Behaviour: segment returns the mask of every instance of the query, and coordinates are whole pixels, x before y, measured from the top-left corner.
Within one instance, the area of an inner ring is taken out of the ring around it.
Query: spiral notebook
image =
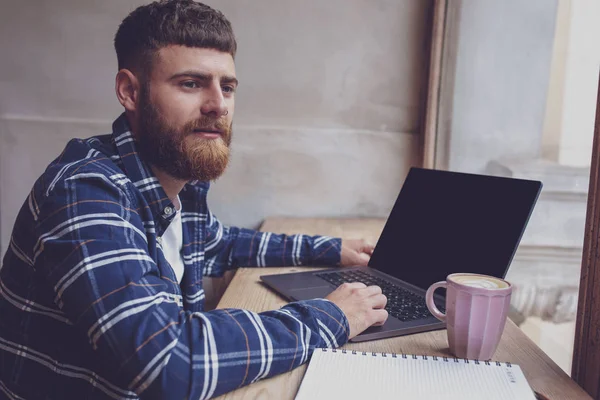
[[[414,399],[425,400],[430,399],[517,400],[535,400],[535,396],[519,366],[511,363],[485,362],[452,358],[398,354],[373,353],[328,349],[315,349],[295,400],[340,399],[382,400],[387,399]]]

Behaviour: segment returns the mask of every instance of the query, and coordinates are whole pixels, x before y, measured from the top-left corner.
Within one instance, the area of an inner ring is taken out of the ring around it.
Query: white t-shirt
[[[173,269],[178,282],[181,283],[184,271],[184,266],[182,254],[183,239],[182,230],[181,207],[178,196],[175,202],[176,214],[174,218],[162,236],[162,246],[165,257]]]

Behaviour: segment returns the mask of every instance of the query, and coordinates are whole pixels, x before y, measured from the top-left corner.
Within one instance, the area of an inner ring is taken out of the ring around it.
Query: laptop
[[[431,284],[445,279],[448,274],[459,272],[475,273],[504,278],[513,258],[542,188],[542,183],[538,181],[418,168],[411,167],[375,248],[367,267],[353,267],[261,276],[261,280],[272,289],[291,301],[323,298],[344,282],[361,282],[379,285],[388,299],[387,310],[390,316],[384,325],[370,328],[353,338],[354,342],[372,340],[445,328],[444,324],[431,315],[425,304],[425,292]],[[435,303],[441,311],[445,303],[445,290],[436,290]]]

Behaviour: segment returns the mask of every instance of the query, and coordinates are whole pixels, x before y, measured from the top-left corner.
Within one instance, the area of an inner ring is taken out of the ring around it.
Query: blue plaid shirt
[[[223,226],[207,208],[206,199],[209,183],[191,182],[179,193],[182,206],[184,275],[180,285],[163,254],[159,239],[173,218],[174,206],[149,168],[139,157],[126,119],[123,115],[114,122],[112,135],[73,140],[37,181],[19,213],[0,274],[0,396],[12,399],[65,399],[210,398],[267,377],[288,371],[306,362],[315,347],[337,347],[347,342],[349,329],[347,319],[336,305],[323,299],[291,303],[278,310],[256,313],[244,310],[226,309],[203,312],[202,275],[219,276],[226,270],[242,266],[337,264],[340,258],[340,239],[317,236],[288,236]]]

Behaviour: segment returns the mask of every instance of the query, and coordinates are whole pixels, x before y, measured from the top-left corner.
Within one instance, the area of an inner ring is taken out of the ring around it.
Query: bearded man
[[[388,318],[381,289],[356,283],[343,285],[324,299],[294,302],[280,309],[262,313],[231,309],[203,311],[202,276],[219,276],[231,268],[277,265],[366,265],[372,248],[361,241],[342,241],[338,238],[278,235],[222,225],[209,210],[206,202],[209,183],[224,173],[229,157],[237,82],[234,60],[237,44],[229,21],[218,11],[190,0],[155,2],[138,8],[123,20],[114,38],[119,69],[114,90],[125,112],[113,122],[111,135],[71,140],[33,186],[18,215],[0,274],[0,393],[10,399],[66,399],[209,398],[296,367],[307,361],[315,347],[339,346],[368,327]]]

